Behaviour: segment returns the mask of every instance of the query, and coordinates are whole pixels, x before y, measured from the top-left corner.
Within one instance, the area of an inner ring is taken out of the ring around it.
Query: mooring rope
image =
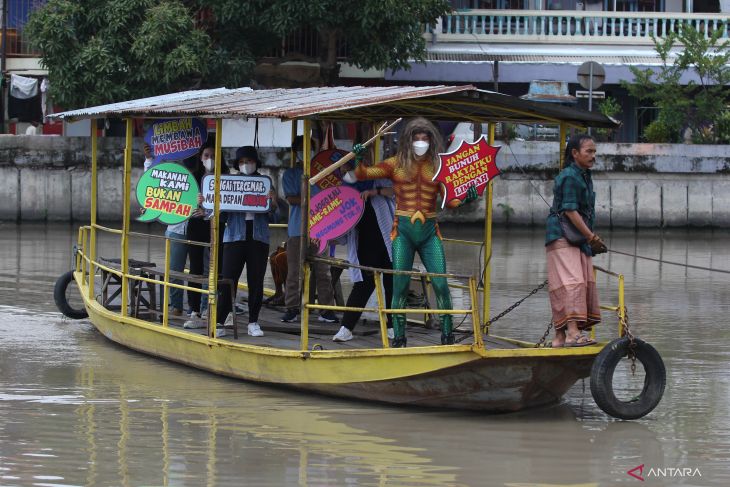
[[[635,258],[647,260],[665,264],[680,266],[695,269],[721,273],[730,274],[730,270],[718,269],[708,267],[692,265],[685,263],[669,261],[650,257],[643,256],[627,252],[610,249],[607,250],[612,253],[619,254]],[[543,196],[530,177],[524,170],[509,144],[507,144],[517,166],[536,192],[547,206],[551,206]]]
[[[667,261],[666,260],[653,258],[616,250],[608,249],[608,251],[614,253],[636,258],[641,259],[648,260],[660,263],[680,266],[695,269],[708,271],[722,273],[730,274],[730,270],[718,269],[708,267],[692,265],[684,263],[679,262]]]

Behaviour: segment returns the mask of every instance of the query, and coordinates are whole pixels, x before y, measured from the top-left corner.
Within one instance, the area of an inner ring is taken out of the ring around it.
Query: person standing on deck
[[[227,221],[223,239],[224,243],[222,265],[220,276],[224,279],[231,279],[234,284],[234,300],[238,282],[245,266],[247,271],[249,320],[247,332],[249,336],[259,337],[264,335],[257,321],[263,300],[263,285],[268,258],[270,237],[269,223],[275,221],[278,209],[275,190],[273,188],[269,194],[272,209],[267,213],[227,212]],[[236,164],[242,175],[259,175],[260,161],[256,149],[252,146],[244,146],[236,150]],[[221,285],[219,302],[217,310],[217,324],[225,318],[224,326],[232,326],[235,309],[231,309],[230,287]]]
[[[207,320],[206,310],[208,306],[208,293],[199,294],[194,292],[188,292],[188,302],[191,309],[190,319],[184,323],[183,327],[187,329],[204,328],[208,325],[202,320]],[[221,175],[228,174],[228,166],[221,161],[215,162],[215,155],[214,142],[209,139],[199,152],[199,158],[202,164],[202,170],[194,173],[201,189],[204,176],[214,175],[216,163],[220,168]],[[210,243],[212,239],[211,226],[210,222],[214,210],[204,210],[203,218],[191,219],[188,228],[188,240]],[[190,273],[208,276],[209,270],[210,248],[189,244]],[[222,270],[223,242],[225,223],[227,213],[222,213],[219,218],[218,245],[218,269]],[[199,192],[197,204],[202,205],[204,196]],[[200,287],[200,284],[190,283],[190,287]],[[207,283],[201,287],[207,290]]]
[[[187,222],[186,239],[190,241],[206,242],[210,240],[210,225],[205,219],[205,211],[201,206],[200,194],[198,200],[198,207],[192,213]],[[186,165],[195,179],[200,189],[205,171],[203,164],[203,157],[211,152],[213,148],[203,146],[195,156],[186,161]],[[203,257],[205,247],[193,244],[187,244],[187,250],[189,261],[189,271],[191,275],[201,275],[203,271]],[[202,294],[194,291],[187,291],[189,311],[189,320],[184,323],[183,327],[188,328],[190,323],[199,321],[201,317],[201,300]],[[189,287],[201,289],[201,284],[192,282],[188,282]]]
[[[168,224],[164,236],[170,239],[170,248],[169,267],[170,271],[179,272],[184,271],[187,260],[189,245],[182,241],[187,239],[187,230],[190,219],[180,223],[169,225]],[[183,314],[183,290],[176,287],[171,287],[169,291],[170,315],[174,317],[181,317]],[[144,167],[145,172],[154,164],[154,159],[151,146],[145,143],[143,147],[143,151],[145,156]],[[170,282],[176,284],[183,284],[183,281],[178,279],[171,279]]]
[[[365,202],[363,214],[357,224],[345,236],[347,244],[349,263],[371,267],[392,269],[392,247],[390,235],[394,220],[395,203],[392,182],[386,179],[356,182],[351,185],[359,190],[362,198]],[[346,303],[347,307],[365,307],[375,288],[374,273],[350,267],[351,280],[354,284]],[[338,342],[350,341],[353,337],[352,333],[363,312],[355,311],[346,311],[343,315],[341,328],[333,337],[333,341]],[[392,302],[393,286],[393,274],[383,274],[383,286],[386,303]],[[387,314],[387,336],[393,340],[392,316]]]
[[[304,264],[300,259],[302,228],[302,190],[303,136],[297,136],[294,142],[293,147],[297,154],[296,166],[288,169],[283,173],[282,184],[285,197],[290,206],[290,211],[288,223],[288,237],[286,246],[287,260],[287,272],[285,298],[286,311],[280,320],[287,323],[296,321],[301,306],[300,293],[300,271]],[[334,305],[334,294],[328,265],[321,262],[315,262],[312,267],[315,277],[315,281],[318,303],[324,305]],[[336,324],[339,320],[334,312],[330,310],[321,311],[318,321]],[[313,185],[312,192],[316,191]]]
[[[565,151],[565,167],[555,179],[553,203],[546,224],[546,239],[547,267],[552,318],[555,329],[555,336],[552,347],[578,347],[596,344],[585,332],[600,322],[599,300],[593,271],[592,256],[607,252],[607,248],[599,236],[593,232],[595,212],[595,196],[590,168],[595,164],[596,147],[593,138],[588,135],[575,135],[568,141]],[[561,218],[567,219],[585,238],[585,242],[573,245],[566,239],[560,222]]]
[[[431,122],[423,118],[414,118],[407,123],[401,135],[397,155],[371,167],[358,164],[353,173],[358,180],[379,179],[390,179],[393,183],[396,200],[395,220],[391,234],[394,270],[412,271],[414,255],[417,251],[428,273],[446,273],[445,255],[436,218],[437,197],[441,191],[439,183],[432,180],[439,166],[438,153],[442,146],[440,134]],[[410,276],[397,273],[393,279],[392,309],[405,309]],[[452,309],[451,297],[445,277],[433,277],[432,283],[439,309]],[[406,346],[405,327],[405,315],[393,315],[394,340],[392,344],[394,348]],[[452,315],[441,315],[441,344],[453,344]],[[465,201],[456,200],[448,201],[446,205],[452,208],[477,199],[476,187],[469,187]],[[358,144],[353,149],[358,163],[366,149]]]

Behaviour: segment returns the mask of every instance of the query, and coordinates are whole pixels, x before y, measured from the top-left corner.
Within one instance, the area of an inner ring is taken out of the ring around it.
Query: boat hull
[[[495,412],[511,412],[555,403],[580,379],[589,376],[593,358],[585,357],[581,359],[568,359],[484,358],[465,364],[415,376],[372,382],[329,385],[308,384],[307,389],[331,395],[404,405]]]
[[[105,308],[95,301],[84,298],[91,322],[104,336],[121,345],[144,353],[229,377],[320,393],[333,396],[403,405],[498,412],[513,411],[554,403],[578,380],[589,375],[592,362],[601,347],[587,347],[580,349],[553,349],[520,348],[483,350],[470,345],[438,346],[405,348],[304,351],[257,346],[208,337],[118,314]],[[87,296],[87,287],[79,285],[82,295]]]

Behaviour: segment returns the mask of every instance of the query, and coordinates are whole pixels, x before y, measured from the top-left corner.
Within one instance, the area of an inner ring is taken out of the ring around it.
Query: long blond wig
[[[399,140],[397,156],[397,167],[405,169],[409,174],[416,157],[412,147],[413,137],[417,134],[424,133],[429,136],[429,148],[424,157],[431,160],[435,172],[439,166],[439,161],[438,154],[441,150],[442,144],[442,138],[438,129],[430,122],[424,118],[418,117],[408,121],[403,130]]]

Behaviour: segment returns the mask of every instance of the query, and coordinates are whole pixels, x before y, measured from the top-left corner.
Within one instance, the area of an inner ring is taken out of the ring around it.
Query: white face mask
[[[427,152],[429,147],[429,143],[425,141],[414,141],[412,145],[414,153],[419,157],[423,155]]]
[[[213,170],[213,160],[209,158],[207,159],[205,159],[202,161],[205,169],[206,169],[207,172],[212,172]]]
[[[249,163],[245,164],[240,164],[239,167],[240,172],[246,175],[250,175],[254,173],[256,170],[256,164],[254,163]]]

